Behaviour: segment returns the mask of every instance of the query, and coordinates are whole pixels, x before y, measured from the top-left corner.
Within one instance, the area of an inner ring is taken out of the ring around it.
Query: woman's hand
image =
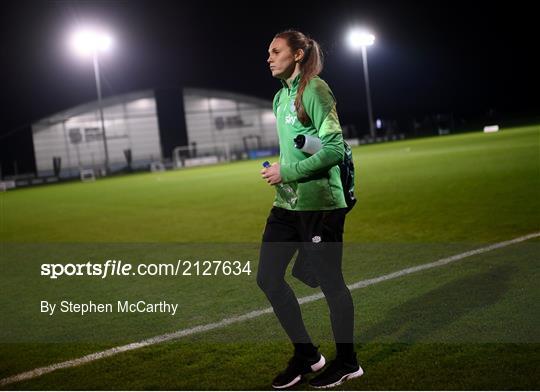
[[[264,179],[271,185],[275,185],[281,182],[282,180],[280,174],[280,167],[279,163],[273,163],[269,168],[265,168],[261,170],[261,174],[263,179]]]

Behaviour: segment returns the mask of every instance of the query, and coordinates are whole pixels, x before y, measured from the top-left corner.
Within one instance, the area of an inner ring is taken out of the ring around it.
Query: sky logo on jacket
[[[296,119],[296,115],[291,115],[293,114],[288,113],[285,118],[286,125],[287,124],[294,125]]]

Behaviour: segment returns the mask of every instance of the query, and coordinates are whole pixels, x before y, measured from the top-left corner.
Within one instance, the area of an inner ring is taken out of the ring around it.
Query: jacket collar
[[[291,84],[290,90],[292,91],[296,91],[298,87],[299,82],[301,78],[302,73],[299,73],[293,80]],[[282,79],[281,82],[283,86],[289,90],[289,87],[286,81]]]

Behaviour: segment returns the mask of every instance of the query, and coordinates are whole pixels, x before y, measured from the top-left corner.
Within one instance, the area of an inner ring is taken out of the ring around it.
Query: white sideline
[[[94,353],[78,358],[35,369],[1,379],[0,386],[2,386],[38,377],[56,370],[73,367],[128,351],[172,340],[178,339],[182,337],[224,327],[239,322],[256,318],[265,314],[272,313],[272,307],[260,309],[238,316],[227,318],[215,323],[206,324],[161,335],[140,341]],[[434,262],[428,263],[405,269],[371,279],[359,281],[348,286],[350,290],[366,287],[377,283],[406,275],[423,270],[441,266],[475,255],[487,252],[531,239],[531,238],[540,237],[540,231],[510,240],[494,244],[441,259]],[[323,292],[316,294],[299,298],[299,303],[302,304],[312,302],[324,298]]]

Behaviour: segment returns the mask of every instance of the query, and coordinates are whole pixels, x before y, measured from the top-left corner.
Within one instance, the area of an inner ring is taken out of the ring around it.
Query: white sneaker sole
[[[320,389],[326,388],[330,388],[341,385],[343,383],[348,380],[356,378],[362,376],[364,373],[363,369],[359,365],[359,369],[355,372],[344,375],[341,379],[334,383],[322,386],[313,386],[312,384],[312,387]]]
[[[325,357],[321,354],[321,358],[320,359],[316,364],[312,365],[311,366],[312,371],[315,372],[319,371],[321,369],[325,366],[326,362],[326,361]]]
[[[271,385],[275,389],[285,389],[290,387],[296,384],[301,381],[303,375],[299,375],[293,379],[290,383],[280,386]],[[325,366],[326,362],[325,358],[321,353],[321,357],[319,361],[311,366],[312,371],[315,372],[319,371],[321,369]]]
[[[290,383],[280,386],[272,385],[272,388],[277,389],[285,389],[290,387],[296,384],[301,380],[302,376],[301,375],[297,375]]]

